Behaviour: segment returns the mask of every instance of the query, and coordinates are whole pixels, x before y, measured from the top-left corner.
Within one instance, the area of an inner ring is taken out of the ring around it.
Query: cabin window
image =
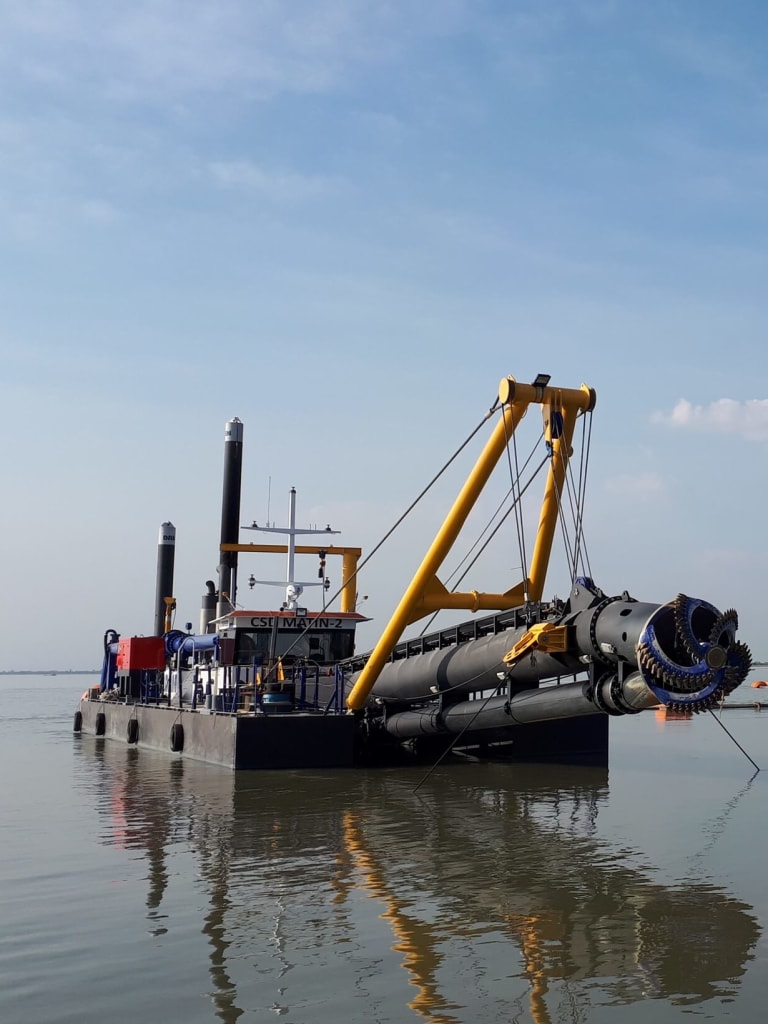
[[[319,629],[306,631],[280,631],[275,638],[275,656],[282,658],[285,664],[291,664],[297,660],[307,660],[321,664],[332,664],[349,657],[354,653],[354,630],[325,630]],[[239,629],[236,634],[235,653],[235,664],[252,666],[255,662],[259,665],[269,660],[272,641],[272,633],[271,629],[255,630],[245,630]]]

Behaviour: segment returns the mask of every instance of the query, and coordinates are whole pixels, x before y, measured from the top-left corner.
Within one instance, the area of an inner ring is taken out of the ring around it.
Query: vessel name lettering
[[[289,629],[310,629],[314,628],[333,629],[343,629],[343,620],[339,618],[324,617],[312,618],[295,618],[281,617],[277,619],[278,627],[284,630]],[[251,618],[250,623],[252,627],[272,628],[276,622],[273,616],[256,616]]]

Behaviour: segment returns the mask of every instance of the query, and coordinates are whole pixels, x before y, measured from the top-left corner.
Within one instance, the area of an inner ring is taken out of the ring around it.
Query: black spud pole
[[[239,539],[239,531],[243,438],[243,423],[236,417],[227,422],[225,428],[224,465],[220,544],[237,544]],[[221,551],[219,566],[219,591],[217,607],[217,617],[225,614],[234,607],[235,601],[236,576],[238,555],[236,551]]]
[[[156,581],[156,590],[154,624],[154,636],[160,636],[165,632],[166,610],[166,598],[173,597],[175,548],[175,537],[176,533],[174,525],[169,522],[165,522],[159,527]]]

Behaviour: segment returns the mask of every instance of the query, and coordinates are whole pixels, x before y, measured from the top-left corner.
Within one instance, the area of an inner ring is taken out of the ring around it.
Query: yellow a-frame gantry
[[[595,408],[596,392],[584,384],[578,389],[551,388],[547,383],[520,384],[511,376],[501,380],[498,393],[502,411],[499,421],[387,626],[348,696],[347,705],[352,712],[362,709],[383,667],[406,627],[426,615],[442,609],[503,610],[531,601],[541,601],[550,556],[577,416]],[[437,577],[437,572],[457,538],[467,518],[503,453],[507,448],[519,423],[532,403],[543,406],[546,439],[552,450],[529,576],[505,593],[449,592]]]

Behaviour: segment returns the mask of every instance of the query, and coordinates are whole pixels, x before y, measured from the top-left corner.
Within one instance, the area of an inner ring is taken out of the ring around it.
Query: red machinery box
[[[117,665],[118,670],[129,671],[148,669],[162,669],[165,665],[165,654],[163,637],[150,636],[152,637],[132,637],[120,639],[118,644]]]

